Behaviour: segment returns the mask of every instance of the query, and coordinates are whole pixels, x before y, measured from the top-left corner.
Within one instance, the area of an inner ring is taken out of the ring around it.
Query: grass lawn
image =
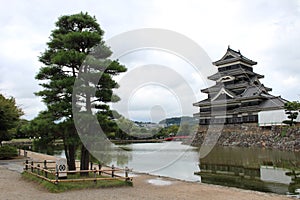
[[[132,182],[121,180],[98,180],[97,182],[91,181],[71,182],[61,182],[57,184],[51,183],[38,177],[26,172],[22,172],[22,178],[26,180],[34,182],[41,186],[50,192],[56,193],[61,192],[72,190],[84,189],[97,188],[117,187],[128,186],[132,186]],[[73,179],[80,178],[79,174],[74,174],[76,175],[68,175],[68,179]],[[102,176],[96,175],[98,176],[96,177],[104,177]],[[90,177],[93,177],[92,173]],[[48,177],[52,179],[54,177]]]

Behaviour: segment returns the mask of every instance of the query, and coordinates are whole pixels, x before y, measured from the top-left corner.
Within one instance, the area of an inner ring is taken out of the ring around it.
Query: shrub
[[[288,127],[283,127],[283,129],[281,131],[281,137],[285,137],[287,133]]]
[[[12,146],[7,146],[7,145],[5,146],[1,146],[0,149],[0,159],[6,159],[18,156],[17,148]]]

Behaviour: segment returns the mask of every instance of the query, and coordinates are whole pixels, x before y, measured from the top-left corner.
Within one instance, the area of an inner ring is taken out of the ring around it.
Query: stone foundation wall
[[[236,124],[224,125],[223,127],[205,126],[199,126],[197,133],[192,143],[193,146],[199,146],[203,143],[208,130],[208,128],[212,135],[221,135],[218,139],[217,145],[224,146],[252,147],[256,147],[271,148],[290,151],[300,151],[300,127],[276,126],[266,128],[260,127],[255,123],[251,124]],[[204,141],[207,143],[208,140]]]

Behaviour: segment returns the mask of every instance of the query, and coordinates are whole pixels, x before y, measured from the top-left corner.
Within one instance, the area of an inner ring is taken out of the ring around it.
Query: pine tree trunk
[[[89,162],[90,154],[88,150],[87,149],[83,143],[81,149],[80,170],[88,170],[89,168]],[[86,100],[85,104],[86,112],[92,115],[91,102],[91,95],[89,91],[87,90],[85,94]],[[88,172],[83,172],[79,174],[82,176],[87,176],[88,174]],[[85,86],[88,87],[89,87],[89,80],[85,80]],[[88,67],[87,65],[84,69],[85,74],[86,73],[90,73],[88,71]]]
[[[69,160],[68,162],[69,170],[76,170],[76,164],[75,159],[76,147],[73,145],[69,145]]]
[[[89,160],[90,156],[89,152],[84,145],[82,145],[81,150],[81,157],[80,166],[80,170],[88,170],[89,168]],[[81,172],[80,175],[83,176],[87,176],[88,174],[88,172]]]
[[[74,145],[66,145],[64,144],[65,155],[67,160],[68,170],[71,171],[76,170],[75,155],[75,153],[76,149]]]

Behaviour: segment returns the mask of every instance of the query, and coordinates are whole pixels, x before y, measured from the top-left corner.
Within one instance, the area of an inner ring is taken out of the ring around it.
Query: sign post
[[[58,173],[58,178],[61,179],[66,179],[67,177],[67,160],[64,158],[60,158],[56,160],[56,170]]]

